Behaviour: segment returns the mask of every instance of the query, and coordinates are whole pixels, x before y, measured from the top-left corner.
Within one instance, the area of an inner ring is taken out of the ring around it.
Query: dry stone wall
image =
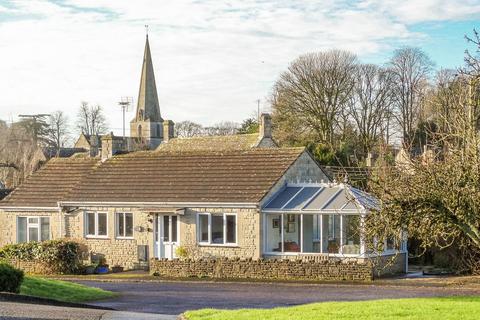
[[[160,259],[162,260],[152,259],[150,265],[150,270],[151,274],[167,278],[193,278],[232,279],[244,279],[294,281],[372,281],[372,265],[368,262],[361,263],[353,261],[312,261],[269,259],[261,259],[257,260],[247,259],[218,259],[184,260],[176,259],[172,260]]]

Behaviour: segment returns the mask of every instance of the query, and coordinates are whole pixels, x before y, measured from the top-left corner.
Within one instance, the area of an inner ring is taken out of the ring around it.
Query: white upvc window
[[[115,216],[116,218],[116,237],[122,239],[132,239],[133,237],[133,228],[134,230],[133,223],[133,213],[123,212],[117,212]]]
[[[85,213],[85,234],[87,238],[108,238],[108,216],[107,212],[97,212],[89,211]]]
[[[197,220],[198,240],[201,245],[237,245],[237,215],[234,213],[198,213]]]
[[[34,241],[44,241],[50,239],[50,217],[37,217],[28,216],[26,217],[17,217],[17,243],[20,243]]]

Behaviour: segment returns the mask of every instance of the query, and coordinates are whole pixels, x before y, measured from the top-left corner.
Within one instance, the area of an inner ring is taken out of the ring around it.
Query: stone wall
[[[162,260],[152,259],[150,265],[150,270],[151,274],[167,278],[193,278],[234,279],[245,279],[293,281],[372,281],[372,268],[369,262],[341,261],[299,261],[272,259],[261,259],[257,260],[247,259],[219,259],[185,260],[176,259],[172,260],[160,259]]]
[[[260,216],[258,209],[224,208],[196,208],[186,210],[185,215],[180,217],[180,246],[185,247],[192,257],[196,259],[203,258],[210,258],[227,257],[232,258],[237,257],[258,259],[261,255],[260,248]],[[205,213],[203,212],[214,213],[236,213],[237,219],[237,244],[225,245],[208,245],[198,244],[197,237],[197,227],[196,223],[198,213]]]
[[[107,264],[111,267],[118,265],[124,267],[126,270],[139,268],[139,261],[137,249],[139,245],[147,245],[149,258],[153,256],[153,218],[146,212],[136,208],[87,207],[70,214],[66,215],[64,229],[66,238],[81,239],[87,247],[89,258],[84,262],[88,264],[91,256],[99,256],[105,258]],[[84,228],[85,224],[85,211],[102,212],[107,212],[108,222],[107,237],[86,237]],[[133,213],[133,223],[134,227],[139,229],[134,230],[132,238],[126,239],[118,238],[116,234],[116,212],[129,212]]]
[[[396,253],[389,255],[374,257],[373,256],[370,260],[374,266],[373,274],[375,278],[385,277],[398,274],[402,274],[407,272],[406,259],[406,253]]]
[[[58,274],[60,271],[53,268],[48,264],[43,262],[31,260],[21,260],[14,259],[6,261],[8,262],[8,263],[18,269],[20,269],[29,274],[43,275],[47,275]]]
[[[54,211],[22,212],[6,211],[0,210],[0,247],[4,246],[8,244],[13,244],[17,242],[17,217],[50,217],[50,239],[59,238],[59,221],[58,212]]]

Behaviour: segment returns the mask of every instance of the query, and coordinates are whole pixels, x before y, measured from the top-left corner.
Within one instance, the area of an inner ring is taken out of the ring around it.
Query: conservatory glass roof
[[[307,184],[297,185],[288,184],[265,205],[263,211],[279,211],[318,212],[352,212],[365,211],[379,209],[380,205],[379,201],[374,197],[365,192],[351,186],[345,184],[327,183],[311,183]]]

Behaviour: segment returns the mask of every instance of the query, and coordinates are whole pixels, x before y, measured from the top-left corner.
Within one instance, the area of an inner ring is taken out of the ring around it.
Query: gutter
[[[252,202],[245,203],[229,202],[220,203],[204,202],[116,202],[88,201],[84,202],[72,201],[58,201],[58,207],[63,207],[74,206],[78,207],[93,206],[120,207],[137,207],[141,208],[143,207],[154,208],[177,207],[184,207],[193,208],[197,207],[212,208],[251,208],[255,209],[258,208],[258,203]]]
[[[16,211],[29,211],[33,212],[44,211],[51,211],[55,212],[59,209],[58,206],[56,207],[0,207],[0,210],[9,211],[9,212]]]

